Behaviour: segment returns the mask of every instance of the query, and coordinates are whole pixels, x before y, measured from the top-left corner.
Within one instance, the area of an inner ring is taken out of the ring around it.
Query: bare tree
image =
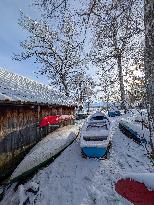
[[[126,87],[126,93],[127,97],[130,107],[138,106],[141,105],[145,107],[145,97],[146,93],[145,84],[144,65],[143,62],[138,62],[138,65],[137,63],[133,66],[127,71],[127,75],[124,80],[125,84],[126,84],[125,89]]]
[[[117,79],[113,73],[115,71],[113,70],[111,68],[110,71],[109,71],[107,70],[100,72],[100,70],[98,74],[97,74],[99,77],[99,82],[98,86],[99,86],[98,92],[100,96],[101,94],[101,98],[104,103],[104,100],[107,104],[107,111],[109,108],[109,102],[114,101],[118,102],[121,99],[117,99],[119,98],[119,90],[117,89],[118,87],[117,83]],[[112,72],[110,72],[111,71],[112,70]]]
[[[82,67],[84,67],[85,63],[83,51],[83,47],[85,36],[82,34],[85,33],[79,24],[79,19],[77,13],[71,4],[71,1],[67,0],[61,0],[57,1],[53,0],[33,0],[33,5],[40,9],[42,15],[41,20],[37,21],[27,17],[21,12],[21,17],[19,23],[22,28],[29,32],[29,37],[25,41],[21,42],[21,47],[23,48],[23,52],[13,56],[17,60],[26,60],[32,58],[39,65],[39,69],[38,73],[44,75],[48,77],[52,86],[54,86],[65,93],[68,96],[73,91],[74,85],[76,79],[76,75],[81,73]],[[84,78],[87,78],[86,74]]]
[[[86,16],[91,17],[95,31],[93,40],[94,44],[94,48],[92,49],[91,56],[93,63],[100,67],[107,69],[111,67],[106,64],[115,64],[115,69],[117,69],[117,74],[120,90],[120,94],[122,106],[124,109],[125,107],[124,103],[125,99],[124,76],[124,66],[125,62],[123,61],[129,53],[129,58],[131,58],[133,52],[138,44],[137,42],[139,38],[140,34],[143,30],[143,14],[141,6],[141,1],[133,0],[118,0],[108,1],[100,0],[102,1],[94,0],[91,3],[87,12],[83,13],[84,18]]]
[[[63,13],[64,15],[66,8],[67,10],[68,0],[57,0],[59,1],[55,0],[33,0],[33,5],[37,6],[38,7],[43,10],[44,10],[44,14],[48,17],[53,17],[51,16],[55,15],[55,12],[60,12],[61,14]]]
[[[79,74],[78,72],[75,78],[75,79],[74,89],[73,89],[75,93],[75,95],[73,95],[78,103],[81,105],[85,103],[86,101],[90,101],[91,97],[95,95],[94,94],[95,83],[92,77],[84,72],[80,72]]]
[[[65,17],[63,20],[63,24],[59,24],[59,30],[55,30],[49,26],[46,22],[40,21],[36,21],[28,17],[26,17],[22,12],[19,24],[21,27],[30,33],[30,36],[26,40],[21,43],[21,47],[23,48],[23,52],[21,54],[13,56],[17,60],[26,60],[32,58],[38,63],[40,68],[39,71],[40,74],[48,76],[50,80],[52,85],[59,87],[60,91],[65,91],[63,92],[69,97],[69,92],[74,81],[74,77],[79,70],[82,64],[82,60],[80,46],[78,42],[78,37],[75,28],[75,23],[73,19],[69,13],[66,13]]]

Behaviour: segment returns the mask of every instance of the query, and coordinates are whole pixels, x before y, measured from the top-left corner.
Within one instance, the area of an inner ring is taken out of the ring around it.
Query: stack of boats
[[[80,137],[80,145],[83,156],[87,157],[98,158],[103,158],[107,155],[109,148],[111,144],[111,136],[109,135],[110,123],[109,118],[103,113],[99,111],[97,111],[97,112],[90,116],[85,122],[81,130]]]

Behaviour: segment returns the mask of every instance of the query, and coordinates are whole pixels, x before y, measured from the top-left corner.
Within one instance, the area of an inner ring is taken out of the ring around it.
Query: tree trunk
[[[144,18],[145,24],[145,62],[145,73],[146,77],[147,91],[148,101],[150,105],[150,113],[153,119],[154,119],[154,0],[145,0],[145,20]]]
[[[64,87],[64,91],[66,96],[69,97],[69,93],[68,88],[65,81],[63,80],[62,79],[62,83]]]
[[[117,59],[118,69],[119,78],[120,88],[121,103],[121,108],[124,109],[126,109],[125,100],[125,92],[124,87],[123,76],[122,67],[121,58],[121,54],[119,54]]]
[[[147,103],[149,107],[150,125],[151,132],[152,132],[150,136],[150,142],[152,151],[154,154],[154,146],[152,140],[154,129],[154,0],[145,0],[145,13],[144,17],[145,31],[145,54],[144,58],[145,72],[146,83],[147,93]]]

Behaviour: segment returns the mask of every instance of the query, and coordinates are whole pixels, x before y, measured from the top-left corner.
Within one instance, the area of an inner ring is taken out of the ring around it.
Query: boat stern
[[[82,149],[83,155],[84,153],[87,157],[92,158],[101,158],[106,154],[107,150],[107,148],[105,147],[82,147]]]

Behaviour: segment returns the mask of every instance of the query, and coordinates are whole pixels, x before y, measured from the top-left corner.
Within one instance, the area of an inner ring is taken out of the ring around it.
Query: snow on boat
[[[135,113],[134,117],[136,122],[144,123],[143,124],[144,126],[148,128],[148,123],[149,125],[148,118],[148,114],[146,110],[142,110],[139,112]]]
[[[109,134],[110,122],[108,118],[104,113],[100,112],[97,111],[96,113],[89,117],[82,127],[80,137],[80,145],[83,155],[91,158],[101,158],[105,157],[111,144],[111,138]]]
[[[32,148],[31,150],[25,157],[17,167],[11,176],[10,181],[13,182],[17,181],[19,179],[28,175],[39,168],[44,165],[51,160],[51,159],[62,151],[75,140],[79,131],[79,127],[75,125],[67,125],[69,126],[62,127],[51,133]]]
[[[122,132],[124,134],[128,137],[133,139],[135,142],[140,143],[138,144],[145,143],[146,141],[146,139],[145,138],[141,138],[139,133],[136,131],[138,131],[142,128],[140,126],[134,125],[133,124],[133,123],[128,120],[124,119],[122,119],[119,123],[119,128]]]

